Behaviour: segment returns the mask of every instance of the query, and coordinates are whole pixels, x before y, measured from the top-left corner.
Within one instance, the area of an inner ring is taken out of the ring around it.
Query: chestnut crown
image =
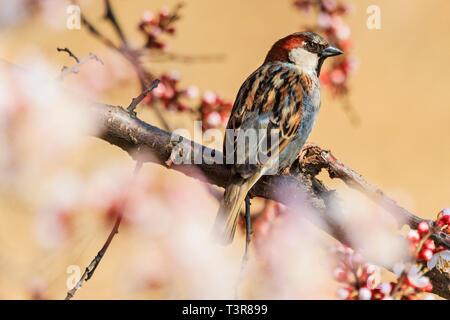
[[[312,32],[299,32],[290,35],[279,40],[273,45],[266,56],[265,63],[276,62],[283,62],[296,64],[302,67],[315,69],[318,76],[323,62],[326,58],[344,53],[339,49],[333,46],[324,38]]]

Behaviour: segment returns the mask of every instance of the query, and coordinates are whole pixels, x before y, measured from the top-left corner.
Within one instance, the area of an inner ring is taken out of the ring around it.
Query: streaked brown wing
[[[309,89],[310,82],[294,68],[280,63],[274,64],[265,64],[248,77],[241,87],[236,98],[227,128],[237,131],[237,134],[227,134],[224,143],[224,155],[227,151],[226,144],[233,147],[235,155],[237,151],[237,140],[246,129],[262,129],[266,134],[258,137],[259,139],[257,148],[264,142],[271,147],[266,152],[272,152],[271,157],[277,156],[289,143],[298,131],[302,116],[302,109],[304,92]],[[249,146],[246,146],[246,157],[244,164],[236,164],[236,154],[234,165],[235,170],[245,177],[249,176],[264,164],[248,164]],[[279,129],[279,135],[276,144],[261,140],[270,138],[270,129]],[[257,150],[263,153],[264,150]]]

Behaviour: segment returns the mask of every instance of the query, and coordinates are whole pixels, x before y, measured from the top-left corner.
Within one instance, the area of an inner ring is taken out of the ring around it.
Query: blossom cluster
[[[437,217],[437,224],[441,230],[445,232],[446,234],[450,234],[450,208],[444,208],[444,209],[440,211]]]
[[[330,42],[337,46],[345,52],[351,51],[355,45],[350,38],[351,30],[349,26],[345,23],[344,18],[351,10],[350,6],[339,2],[335,0],[297,0],[293,2],[296,7],[305,12],[310,12],[313,8],[317,13],[317,19],[315,25],[309,29],[324,35]],[[357,69],[358,64],[356,59],[347,55],[334,59],[332,67],[322,72],[320,77],[321,83],[325,86],[329,88],[334,95],[339,96],[347,94],[349,89],[348,77]]]
[[[375,265],[363,263],[362,255],[351,248],[341,244],[340,244],[332,248],[332,252],[336,258],[336,265],[333,271],[333,279],[345,285],[337,290],[337,295],[339,299],[356,300],[367,300],[374,299],[378,300],[385,299],[389,299],[389,295],[392,289],[392,284],[384,282],[379,284],[380,274],[380,269]]]
[[[226,100],[219,94],[209,90],[204,92],[199,108],[203,129],[206,130],[212,128],[225,127],[227,123],[231,113],[234,104]]]
[[[393,269],[394,273],[398,278],[396,282],[379,282],[380,276],[380,271],[378,267],[368,264],[364,264],[361,254],[346,246],[340,244],[332,249],[336,258],[336,265],[333,271],[333,276],[342,286],[337,291],[337,298],[351,300],[382,300],[401,299],[405,300],[432,299],[433,295],[423,295],[432,291],[433,287],[428,277],[423,274],[436,267],[440,272],[450,272],[450,251],[441,246],[437,246],[430,236],[432,232],[430,225],[424,221],[418,224],[417,229],[410,230],[407,236],[410,254],[410,261],[406,263],[397,263]],[[439,213],[436,223],[443,232],[448,233],[450,222],[450,209],[446,208]]]
[[[160,101],[164,107],[168,110],[173,111],[179,111],[181,112],[191,110],[185,103],[181,101],[181,98],[195,99],[198,95],[198,91],[197,87],[193,86],[189,86],[184,89],[179,88],[180,76],[178,72],[173,72],[169,74],[163,74],[159,76],[160,82],[158,86],[148,94],[144,101],[148,104],[150,104],[156,100]]]
[[[138,25],[138,29],[145,35],[146,41],[145,48],[152,49],[158,49],[163,50],[167,49],[167,44],[161,39],[161,35],[166,34],[171,36],[175,34],[176,30],[174,23],[179,18],[178,13],[179,6],[171,12],[167,7],[162,7],[157,14],[149,10],[144,12]]]
[[[427,268],[431,271],[434,267],[439,271],[445,273],[450,274],[450,250],[447,250],[440,245],[433,250],[434,254],[427,262]],[[436,224],[440,230],[446,234],[450,234],[450,208],[445,208],[440,211],[438,215],[436,220]]]
[[[180,76],[178,72],[173,72],[169,74],[164,73],[159,76],[160,83],[143,101],[149,105],[156,101],[161,102],[164,107],[169,111],[188,112],[196,112],[203,125],[203,130],[215,128],[225,127],[231,112],[233,104],[225,99],[219,94],[209,90],[205,91],[198,105],[189,107],[182,98],[186,98],[192,100],[198,97],[199,91],[196,86],[191,85],[184,89],[179,88]],[[165,7],[160,10],[158,14],[148,11],[143,13],[138,29],[146,35],[147,41],[144,47],[147,48],[167,50],[167,44],[159,37],[164,34],[174,35],[176,30],[173,23],[179,18],[178,11],[182,6],[178,6],[171,12]]]
[[[158,101],[164,106],[166,110],[181,112],[191,112],[198,111],[198,120],[202,121],[203,130],[214,128],[221,128],[225,127],[232,110],[233,103],[225,99],[219,94],[210,90],[206,90],[203,94],[199,102],[192,102],[188,105],[186,99],[192,101],[196,99],[199,95],[199,89],[194,85],[190,85],[185,88],[179,88],[180,76],[178,72],[173,72],[169,74],[164,73],[158,77],[160,81],[159,85],[147,95],[143,102],[149,104]],[[197,107],[193,106],[198,103]]]

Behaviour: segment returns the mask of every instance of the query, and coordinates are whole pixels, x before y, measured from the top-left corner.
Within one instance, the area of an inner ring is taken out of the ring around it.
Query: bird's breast
[[[305,138],[306,141],[313,127],[321,104],[320,87],[315,86],[310,92],[309,94],[305,95],[304,100],[304,106],[302,112],[302,118],[300,122],[298,133],[296,139],[300,136]]]
[[[303,97],[304,101],[303,106],[301,119],[299,124],[299,128],[295,136],[280,156],[280,170],[290,166],[295,160],[298,156],[300,152],[307,140],[311,132],[316,120],[318,112],[320,108],[321,103],[320,94],[320,88],[315,87],[309,94],[307,94]]]

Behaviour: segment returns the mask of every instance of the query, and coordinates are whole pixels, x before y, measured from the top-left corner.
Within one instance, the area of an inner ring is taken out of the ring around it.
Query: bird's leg
[[[246,237],[245,251],[244,254],[242,261],[241,272],[242,272],[248,260],[249,256],[249,249],[251,240],[251,236],[253,233],[251,221],[250,208],[250,199],[248,195],[247,195],[245,199],[245,215]]]
[[[250,206],[250,197],[247,195],[245,199],[245,212],[244,219],[245,217],[246,235],[246,240],[245,249],[241,264],[241,268],[238,282],[235,288],[235,299],[238,299],[238,289],[243,273],[243,271],[248,260],[249,256],[249,248],[251,240],[251,235],[253,234],[253,230],[251,225]]]
[[[245,198],[245,223],[246,235],[249,236],[253,234],[252,224],[252,220],[250,214],[250,197],[247,195]]]

